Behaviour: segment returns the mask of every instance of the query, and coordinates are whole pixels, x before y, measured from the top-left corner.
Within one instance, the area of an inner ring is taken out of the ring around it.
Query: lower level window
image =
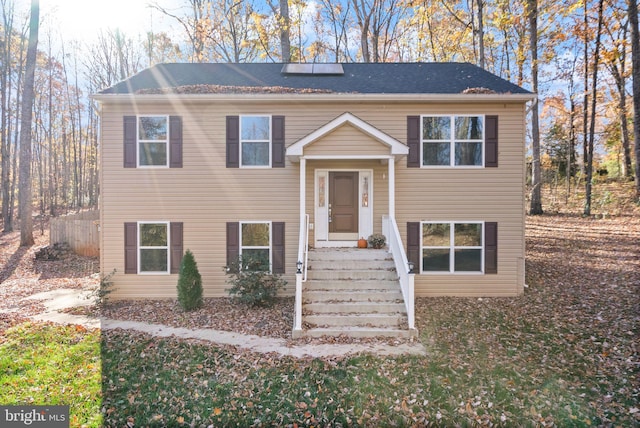
[[[254,270],[270,270],[271,262],[271,228],[269,222],[245,222],[241,223],[240,232],[241,233],[240,240],[240,251],[244,267]]]
[[[169,222],[159,222],[157,223],[138,223],[139,249],[139,273],[169,273],[169,241],[168,236]]]
[[[479,222],[422,222],[422,272],[483,272],[483,224]]]

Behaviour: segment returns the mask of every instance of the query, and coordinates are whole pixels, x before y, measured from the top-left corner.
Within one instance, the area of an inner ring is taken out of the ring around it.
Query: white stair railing
[[[293,333],[294,337],[302,333],[302,285],[307,279],[308,262],[309,222],[309,214],[305,214],[301,216],[300,222],[299,245],[298,255],[296,269],[295,311]]]
[[[409,264],[395,218],[385,215],[383,218],[383,233],[387,238],[389,251],[392,255],[399,278],[402,293],[407,313],[408,323],[409,330],[415,330],[415,303],[414,284],[415,274],[411,272]]]

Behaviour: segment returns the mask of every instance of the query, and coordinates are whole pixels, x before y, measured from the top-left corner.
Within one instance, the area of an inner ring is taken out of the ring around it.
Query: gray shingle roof
[[[172,64],[160,64],[145,70],[101,92],[107,94],[153,93],[171,88],[192,87],[191,91],[182,89],[181,93],[214,93],[221,87],[236,87],[232,92],[244,92],[259,91],[263,88],[271,88],[270,93],[278,93],[278,88],[282,88],[282,93],[297,90],[309,92],[351,93],[370,94],[459,94],[469,90],[477,92],[505,94],[530,94],[530,92],[495,75],[469,63],[343,63],[344,75],[310,74],[282,74],[283,64],[275,63],[242,63],[238,64],[218,63],[203,64],[185,63]]]

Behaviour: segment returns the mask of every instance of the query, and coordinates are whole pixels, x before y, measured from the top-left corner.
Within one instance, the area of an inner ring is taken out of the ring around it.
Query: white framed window
[[[169,274],[170,270],[169,256],[170,252],[169,231],[170,222],[138,222],[138,274]]]
[[[421,273],[484,273],[484,222],[422,222],[421,243]]]
[[[169,116],[163,115],[139,115],[137,122],[137,167],[169,167]]]
[[[271,222],[250,221],[252,222],[240,222],[240,253],[244,266],[253,269],[270,271],[272,258],[271,255],[272,243],[271,230]],[[244,264],[250,260],[253,265],[249,266],[244,265]]]
[[[240,167],[271,167],[271,145],[272,143],[271,116],[267,115],[244,115],[240,117]]]
[[[422,115],[421,120],[422,127],[421,137],[422,167],[484,167],[484,148],[485,144],[484,115]]]

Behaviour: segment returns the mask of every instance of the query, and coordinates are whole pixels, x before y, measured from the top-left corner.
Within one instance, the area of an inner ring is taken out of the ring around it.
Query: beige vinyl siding
[[[494,275],[460,274],[422,274],[415,277],[416,295],[423,296],[455,295],[464,296],[504,296],[522,293],[524,281],[524,126],[524,107],[499,108],[487,106],[483,114],[499,114],[499,168],[466,169],[462,168],[430,169],[407,168],[396,172],[396,205],[398,209],[396,217],[404,240],[407,221],[498,221],[498,273]],[[446,113],[461,113],[460,108]]]
[[[499,167],[476,169],[441,169],[407,168],[405,158],[396,163],[396,218],[404,241],[407,221],[439,220],[498,221],[498,275],[416,275],[416,295],[513,295],[521,292],[524,278],[524,105],[520,103],[476,104],[385,104],[349,103],[346,95],[345,102],[338,105],[320,103],[224,104],[190,102],[181,104],[139,103],[133,106],[104,102],[102,108],[101,183],[101,270],[106,274],[114,270],[115,298],[176,298],[177,275],[124,275],[124,223],[140,221],[178,221],[184,223],[184,248],[193,251],[202,277],[206,296],[224,296],[228,287],[223,269],[226,262],[226,223],[232,221],[285,221],[286,273],[284,277],[289,283],[286,293],[292,294],[295,282],[294,274],[298,248],[299,214],[299,164],[286,160],[285,168],[226,168],[225,119],[227,115],[256,114],[284,115],[286,124],[285,145],[289,146],[343,113],[350,112],[401,142],[406,142],[406,116],[425,114],[499,114]],[[183,123],[183,168],[149,169],[123,167],[123,116],[137,114],[181,115]],[[388,213],[388,166],[377,160],[308,160],[307,165],[306,206],[313,219],[315,169],[373,169],[374,232],[381,231],[381,217]],[[347,124],[308,146],[305,154],[339,153],[344,155],[368,153],[379,155],[388,154],[388,148]]]
[[[379,156],[389,155],[389,148],[385,145],[363,134],[363,132],[349,124],[345,124],[322,138],[321,140],[307,146],[304,152],[305,156],[330,155],[355,156],[365,153],[372,155],[381,155]]]

